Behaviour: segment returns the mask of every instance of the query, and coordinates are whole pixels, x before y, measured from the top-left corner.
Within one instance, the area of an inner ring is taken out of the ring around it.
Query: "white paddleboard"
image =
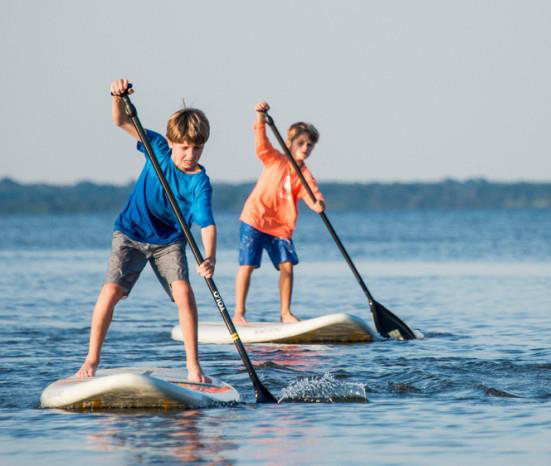
[[[370,342],[381,339],[376,332],[361,318],[345,313],[336,313],[288,324],[279,323],[253,322],[242,325],[235,325],[240,338],[243,343],[280,343],[297,344]],[[198,331],[198,342],[203,343],[228,344],[233,342],[224,321],[219,322],[199,322]],[[183,341],[182,333],[179,326],[173,326],[170,336],[175,340]]]
[[[73,376],[59,380],[46,387],[41,396],[41,406],[45,408],[60,408],[80,410],[95,409],[152,408],[160,409],[193,408],[206,407],[210,405],[239,401],[240,395],[231,385],[218,381],[207,384],[186,381],[183,369],[133,367],[129,368],[99,369],[94,377],[80,378]]]

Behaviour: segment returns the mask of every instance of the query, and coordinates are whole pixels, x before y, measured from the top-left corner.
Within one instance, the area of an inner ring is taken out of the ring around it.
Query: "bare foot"
[[[76,377],[81,378],[92,377],[95,375],[97,367],[98,364],[85,361],[79,370],[75,374]]]
[[[197,368],[199,369],[190,370],[188,369],[187,379],[191,382],[200,383],[211,383],[212,381],[210,378],[203,373],[201,368]]]
[[[245,318],[244,314],[235,314],[232,319],[233,323],[237,325],[242,325],[248,323],[246,319]]]
[[[288,312],[282,313],[280,317],[280,321],[283,323],[294,323],[299,322],[299,319],[290,311]]]

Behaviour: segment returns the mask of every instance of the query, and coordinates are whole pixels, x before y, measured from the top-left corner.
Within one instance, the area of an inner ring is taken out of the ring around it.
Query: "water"
[[[142,464],[214,463],[219,464],[511,464],[551,464],[551,349],[548,338],[551,333],[551,214],[545,210],[394,211],[328,215],[375,297],[412,327],[422,330],[427,339],[407,342],[392,341],[347,345],[253,345],[246,348],[264,385],[283,403],[276,405],[256,405],[253,388],[233,345],[200,345],[202,364],[208,374],[227,380],[241,392],[243,402],[236,406],[174,412],[117,412],[79,413],[39,409],[39,395],[46,385],[77,370],[86,354],[91,311],[105,272],[114,215],[22,216],[0,217],[0,464]],[[119,305],[102,353],[102,367],[146,365],[176,367],[184,364],[181,344],[170,339],[169,331],[176,322],[176,311],[149,270],[145,271],[130,298]],[[302,263],[296,269],[294,310],[302,319],[342,310],[370,320],[366,299],[318,217],[302,214],[295,240]],[[237,234],[236,215],[218,214],[219,250],[215,281],[227,306],[232,310]],[[263,267],[253,275],[248,316],[251,320],[277,320],[277,276],[265,256]],[[221,319],[202,279],[192,276],[202,320]]]

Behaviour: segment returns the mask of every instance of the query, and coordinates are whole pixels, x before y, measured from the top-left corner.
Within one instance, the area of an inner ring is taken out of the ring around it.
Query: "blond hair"
[[[312,143],[317,143],[319,139],[319,132],[312,124],[303,122],[296,122],[289,127],[288,132],[288,140],[292,142],[296,138],[303,134],[307,135]]]
[[[195,108],[185,108],[174,113],[169,119],[167,123],[167,129],[166,136],[168,140],[174,143],[181,143],[186,142],[194,144],[205,144],[209,137],[210,133],[210,125],[208,120],[203,111]]]

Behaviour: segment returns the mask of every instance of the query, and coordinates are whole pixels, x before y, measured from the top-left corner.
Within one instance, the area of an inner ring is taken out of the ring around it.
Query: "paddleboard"
[[[280,323],[252,322],[242,325],[235,325],[240,338],[243,343],[279,343],[294,344],[370,342],[381,339],[376,332],[361,318],[345,313],[337,313],[304,320],[294,323]],[[233,342],[224,321],[219,322],[199,322],[198,331],[198,342],[203,343],[225,344]],[[172,339],[182,341],[183,339],[181,330],[179,326],[174,326],[171,331]]]
[[[129,368],[99,369],[94,377],[80,378],[73,376],[56,381],[44,389],[41,396],[41,406],[45,408],[61,408],[75,410],[102,409],[150,408],[162,409],[199,408],[219,404],[239,401],[240,395],[231,385],[215,380],[210,384],[188,382],[183,369],[133,367]]]

